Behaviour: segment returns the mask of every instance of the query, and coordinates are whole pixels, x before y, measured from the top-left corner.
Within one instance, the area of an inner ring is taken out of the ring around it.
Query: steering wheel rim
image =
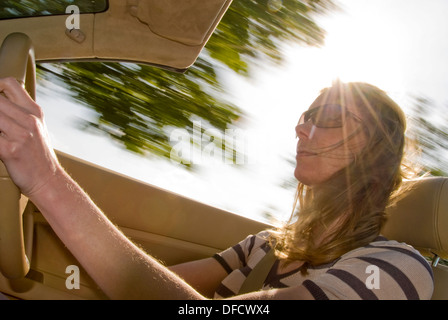
[[[0,161],[0,271],[7,279],[19,279],[25,277],[30,268],[30,262],[26,254],[24,237],[23,218],[19,203],[21,195],[19,188],[12,181],[2,161]],[[11,33],[4,40],[0,49],[0,78],[10,77],[14,78],[24,85],[31,97],[35,100],[36,79],[34,49],[30,38],[26,35],[22,33]]]

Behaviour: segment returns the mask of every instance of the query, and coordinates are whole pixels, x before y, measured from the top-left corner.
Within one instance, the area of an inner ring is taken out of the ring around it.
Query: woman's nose
[[[300,139],[312,139],[313,136],[316,128],[314,124],[313,125],[311,121],[306,121],[308,122],[302,123],[297,125],[295,129],[296,133],[296,136]]]

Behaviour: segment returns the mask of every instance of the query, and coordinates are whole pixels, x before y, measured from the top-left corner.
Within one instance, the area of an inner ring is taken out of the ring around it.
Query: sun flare
[[[349,17],[344,20],[339,20],[326,29],[331,30],[326,38],[324,47],[322,49],[322,58],[325,59],[327,67],[327,77],[337,78],[345,82],[359,81],[372,83],[386,90],[390,87],[396,87],[398,83],[404,83],[400,75],[406,74],[402,70],[404,65],[403,60],[399,57],[405,57],[404,53],[397,52],[398,48],[405,48],[399,45],[400,39],[399,35],[401,32],[398,28],[394,30],[383,28],[378,23],[364,24],[362,28],[355,28],[356,24],[353,17]],[[394,48],[393,55],[390,48]]]

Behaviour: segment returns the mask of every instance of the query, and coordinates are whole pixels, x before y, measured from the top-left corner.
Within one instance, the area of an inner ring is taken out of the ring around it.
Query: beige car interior
[[[382,233],[385,237],[412,245],[417,249],[425,256],[431,258],[432,268],[434,275],[434,287],[433,300],[448,300],[448,266],[438,263],[440,258],[448,259],[448,177],[434,177],[432,178],[424,178],[417,182],[408,192],[404,198],[388,211],[388,220],[383,229]]]
[[[81,38],[75,39],[65,29],[65,16],[36,17],[23,19],[0,20],[0,77],[12,76],[24,83],[29,92],[34,92],[34,54],[36,62],[88,59],[138,61],[180,70],[188,68],[195,60],[230,3],[223,0],[208,0],[206,5],[202,0],[179,2],[175,0],[154,1],[110,0],[108,12],[81,15]],[[60,162],[106,214],[123,232],[148,252],[168,265],[207,257],[236,243],[247,236],[271,226],[190,199],[105,169],[57,151]],[[5,169],[0,167],[0,291],[12,299],[106,299],[106,297],[54,233],[42,214],[12,184]],[[429,258],[434,270],[435,288],[433,299],[448,299],[448,267],[437,262],[439,258],[448,259],[448,178],[422,178],[398,204],[388,211],[389,219],[382,233],[388,238],[413,245]],[[67,285],[71,265],[80,269],[79,288],[73,288]],[[123,23],[123,27],[113,27],[117,19]],[[145,43],[144,49],[135,43]],[[56,26],[61,26],[61,30],[54,30]]]
[[[30,37],[35,48],[36,61],[92,60],[133,61],[161,66],[177,70],[184,70],[192,65],[231,3],[231,0],[190,0],[186,1],[170,0],[109,0],[109,7],[107,11],[98,13],[88,13],[79,15],[80,19],[79,29],[67,30],[66,25],[67,15],[59,15],[32,17],[21,19],[8,19],[0,21],[0,40],[4,39],[9,33],[18,32],[25,33]]]
[[[58,152],[59,159],[63,165],[114,223],[128,236],[148,252],[168,265],[207,257],[236,243],[249,234],[254,233],[269,226],[264,224],[206,205],[104,169]],[[95,299],[104,298],[104,296],[87,274],[83,272],[81,266],[59,240],[41,214],[33,207],[33,239],[31,259],[31,272],[23,279],[9,279],[0,275],[0,291],[22,299],[71,299],[76,298]],[[68,276],[65,269],[72,264],[81,268],[80,289],[67,290],[65,282]]]

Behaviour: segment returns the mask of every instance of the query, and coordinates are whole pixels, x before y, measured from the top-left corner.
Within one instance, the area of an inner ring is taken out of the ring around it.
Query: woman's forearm
[[[121,233],[120,231],[92,201],[84,191],[60,168],[46,185],[29,197],[42,213],[58,236],[99,286],[111,299],[204,299],[201,295],[181,279],[139,248]]]

